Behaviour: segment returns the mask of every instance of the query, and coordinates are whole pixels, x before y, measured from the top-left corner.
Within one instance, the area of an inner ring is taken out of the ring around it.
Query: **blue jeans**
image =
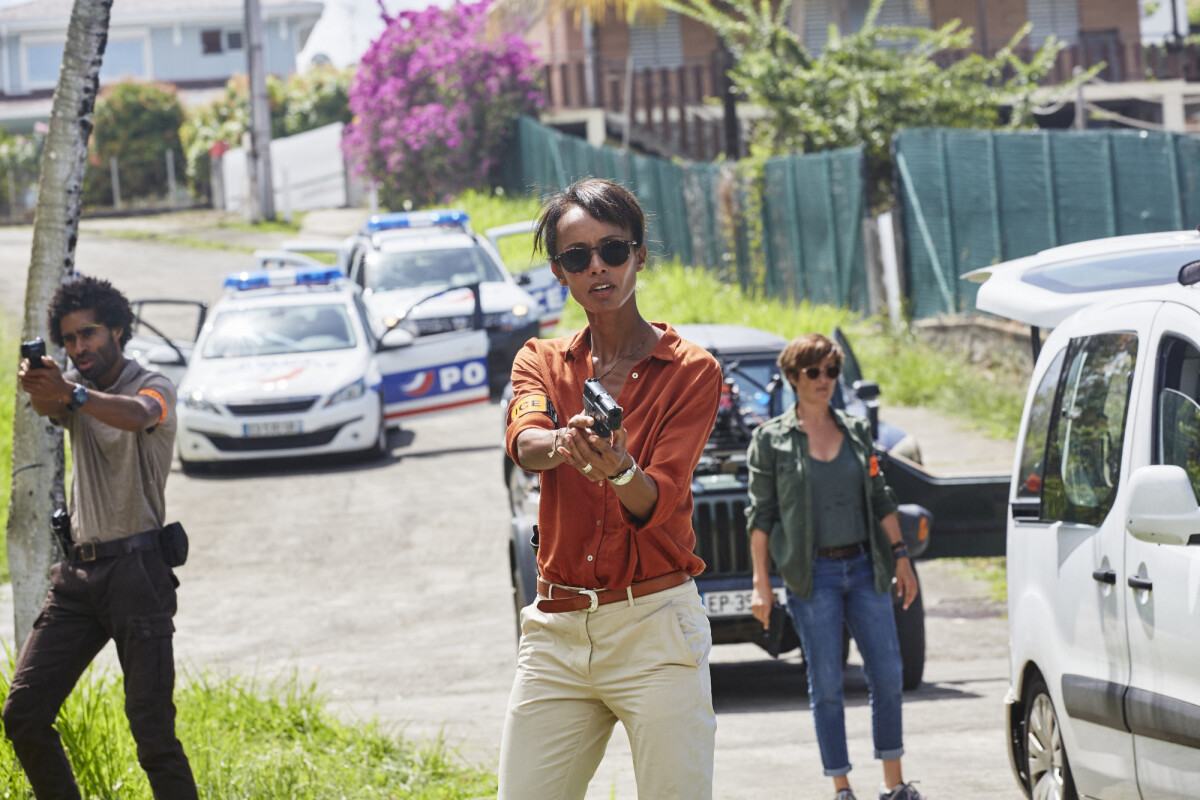
[[[875,592],[874,575],[869,553],[846,559],[815,558],[813,569],[813,593],[806,599],[787,592],[787,606],[802,645],[806,662],[810,704],[826,777],[845,776],[851,769],[847,750],[844,715],[843,664],[843,623],[848,626],[862,656],[869,690],[876,759],[897,760],[903,755],[901,703],[902,693],[902,665],[890,594]]]

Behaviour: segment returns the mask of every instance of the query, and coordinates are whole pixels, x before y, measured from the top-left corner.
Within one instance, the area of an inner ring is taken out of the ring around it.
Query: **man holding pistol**
[[[81,795],[54,724],[59,709],[90,662],[109,639],[113,639],[125,677],[126,713],[142,764],[156,800],[190,800],[198,795],[189,762],[175,733],[173,635],[177,580],[169,565],[182,563],[176,540],[164,535],[165,483],[170,470],[176,425],[174,387],[168,379],[123,357],[134,319],[128,300],[107,281],[82,276],[60,286],[48,311],[50,339],[64,347],[74,367],[63,374],[51,358],[23,359],[17,377],[37,413],[65,427],[70,435],[73,459],[69,539],[64,541],[65,557],[51,568],[51,589],[19,656],[3,712],[4,727],[38,800],[77,800]]]

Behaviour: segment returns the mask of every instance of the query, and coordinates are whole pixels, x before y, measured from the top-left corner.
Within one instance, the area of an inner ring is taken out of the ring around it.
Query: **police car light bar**
[[[465,229],[469,228],[469,216],[465,211],[459,210],[440,209],[434,210],[380,214],[371,216],[364,225],[365,232],[373,234],[384,231],[397,229],[431,227],[457,227]]]
[[[335,267],[325,268],[286,268],[267,270],[244,271],[230,274],[224,279],[223,286],[226,290],[236,291],[297,286],[322,286],[329,285],[345,277],[341,271]]]

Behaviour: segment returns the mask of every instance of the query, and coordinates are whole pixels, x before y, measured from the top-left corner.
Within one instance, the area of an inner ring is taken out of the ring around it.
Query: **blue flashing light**
[[[330,285],[345,277],[337,267],[323,268],[289,268],[270,270],[245,271],[230,274],[224,279],[223,286],[227,291],[244,291],[271,288],[283,288],[295,286],[321,286]]]
[[[469,225],[469,216],[465,211],[448,209],[380,214],[371,216],[364,225],[364,231],[371,234],[389,230],[412,228],[435,227],[456,227],[466,229]]]

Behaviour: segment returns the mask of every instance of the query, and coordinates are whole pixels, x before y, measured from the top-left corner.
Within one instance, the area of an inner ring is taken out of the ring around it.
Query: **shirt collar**
[[[676,360],[678,350],[683,341],[681,337],[669,323],[661,322],[651,322],[650,324],[664,332],[649,357],[669,362]],[[585,359],[590,355],[590,326],[586,326],[573,336],[569,345],[564,353],[564,360]]]
[[[808,435],[797,417],[796,410],[799,402],[790,407],[788,412],[784,416],[783,425],[786,430],[793,429],[805,435]],[[831,407],[830,410],[835,422],[844,433],[848,431],[847,424],[842,411],[836,408]]]

